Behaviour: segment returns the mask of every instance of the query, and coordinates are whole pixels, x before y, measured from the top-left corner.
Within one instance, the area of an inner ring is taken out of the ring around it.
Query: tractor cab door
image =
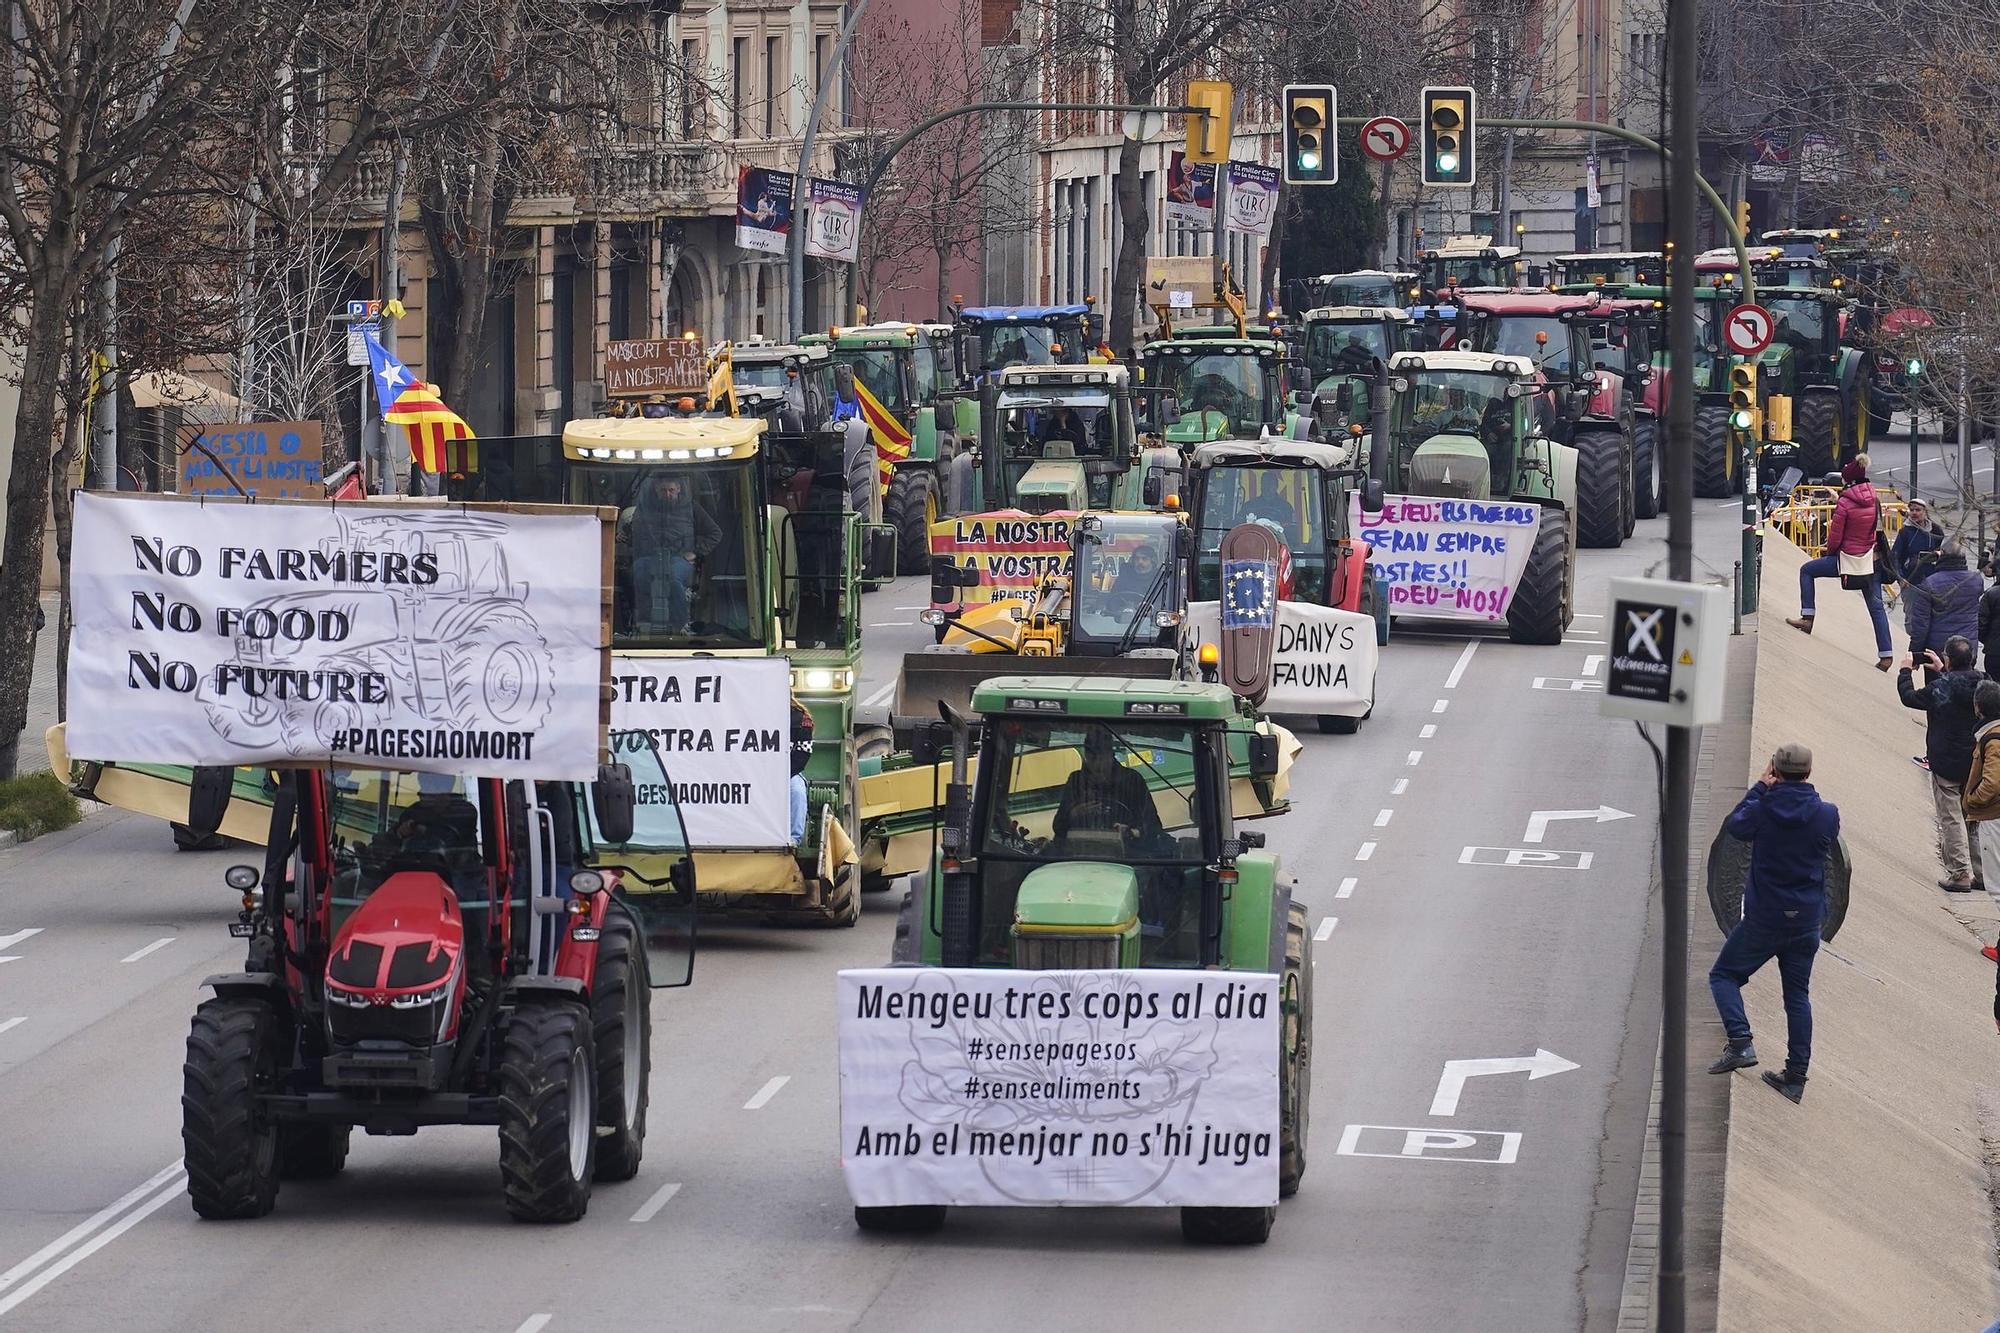
[[[592,784],[569,784],[578,831],[580,867],[598,871],[610,880],[615,909],[625,911],[637,927],[645,952],[651,988],[683,987],[691,983],[696,940],[696,875],[676,792],[653,740],[642,732],[613,732],[613,751],[625,771]],[[612,808],[629,800],[629,821]],[[630,783],[626,792],[615,790],[620,780]],[[629,833],[618,825],[629,822]]]
[[[860,637],[858,610],[848,595],[857,585],[859,569],[854,543],[856,528],[850,515],[840,510],[809,510],[776,516],[780,607],[784,614],[784,639],[790,646],[802,649],[844,649],[858,652]]]

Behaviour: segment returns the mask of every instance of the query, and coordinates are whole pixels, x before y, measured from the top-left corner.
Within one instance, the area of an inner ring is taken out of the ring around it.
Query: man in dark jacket
[[[1982,664],[1988,678],[2000,679],[2000,582],[1996,582],[1982,592],[1977,615],[1978,641],[1982,650]]]
[[[1913,498],[1909,501],[1907,519],[1897,535],[1891,549],[1892,565],[1896,576],[1901,582],[1912,585],[1920,584],[1932,572],[1934,554],[1946,539],[1944,531],[1932,516],[1927,502],[1920,498]]]
[[[1955,636],[1947,641],[1942,661],[1936,653],[1925,654],[1925,663],[1934,675],[1929,684],[1919,690],[1912,683],[1913,659],[1898,674],[1898,691],[1904,705],[1927,713],[1926,757],[1933,790],[1938,852],[1946,876],[1938,885],[1947,892],[1966,893],[1982,886],[1975,875],[1978,829],[1963,818],[1962,794],[1971,769],[1973,738],[1979,725],[1974,706],[1975,690],[1984,677],[1976,667],[1974,650],[1967,638]]]
[[[1921,663],[1927,650],[1942,656],[1948,639],[1959,635],[1971,641],[1978,637],[1978,610],[1985,580],[1970,568],[1957,538],[1948,538],[1939,546],[1934,570],[1921,583],[1910,586],[1905,594],[1910,600],[1908,623],[1911,655]]]
[[[718,524],[692,499],[684,476],[655,471],[647,476],[635,504],[621,516],[621,525],[630,544],[635,598],[648,614],[639,618],[670,633],[684,633],[688,629],[696,561],[713,553],[723,538]]]
[[[1777,748],[1764,772],[1725,822],[1729,836],[1752,843],[1750,870],[1744,893],[1742,920],[1730,934],[1709,974],[1711,990],[1728,1039],[1727,1049],[1708,1071],[1719,1075],[1758,1064],[1740,988],[1766,961],[1778,960],[1788,1024],[1788,1056],[1782,1075],[1767,1071],[1762,1079],[1794,1102],[1801,1101],[1810,1060],[1812,1025],[1808,983],[1827,904],[1825,877],[1827,858],[1840,829],[1837,807],[1821,798],[1809,781],[1813,756],[1803,744],[1787,743]]]

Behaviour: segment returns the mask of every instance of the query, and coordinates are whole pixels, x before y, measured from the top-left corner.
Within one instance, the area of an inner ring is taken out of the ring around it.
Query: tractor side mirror
[[[1286,365],[1286,375],[1287,387],[1295,393],[1309,393],[1312,387],[1310,369],[1305,365],[1294,362]]]
[[[1249,758],[1252,778],[1267,780],[1276,777],[1279,771],[1279,744],[1276,734],[1257,732],[1249,737]]]
[[[194,768],[190,785],[186,823],[202,840],[212,836],[221,828],[233,795],[234,768],[226,766]]]
[[[869,524],[863,526],[864,577],[861,581],[863,588],[871,589],[885,586],[896,577],[897,537],[895,528],[886,524]]]
[[[958,600],[960,589],[977,587],[979,583],[979,573],[976,565],[968,563],[962,566],[941,560],[933,563],[931,578],[931,598],[934,603],[947,603]]]
[[[665,892],[629,875],[622,876],[613,897],[638,926],[646,958],[648,985],[653,989],[685,987],[691,983],[696,941],[697,920],[693,856],[684,854],[670,867]]]
[[[1350,412],[1353,406],[1354,398],[1354,386],[1352,380],[1342,380],[1335,389],[1334,400],[1335,407],[1343,414]]]
[[[635,822],[635,791],[630,769],[621,763],[599,765],[597,778],[592,784],[591,801],[599,831],[606,842],[624,845],[632,840]]]
[[[853,366],[839,362],[833,368],[834,385],[838,396],[844,400],[855,398],[854,387],[855,383]]]
[[[1364,513],[1378,514],[1383,510],[1385,502],[1384,483],[1380,480],[1372,477],[1363,480],[1361,490],[1361,506]]]
[[[1142,503],[1149,508],[1161,506],[1164,499],[1164,470],[1157,465],[1148,469],[1142,483]]]
[[[690,855],[682,857],[673,863],[669,873],[669,881],[675,892],[685,905],[692,906],[696,902],[697,882],[695,859]]]

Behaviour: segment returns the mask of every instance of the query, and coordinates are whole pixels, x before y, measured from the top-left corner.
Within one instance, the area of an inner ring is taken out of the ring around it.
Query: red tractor
[[[410,1135],[426,1124],[496,1125],[505,1206],[519,1220],[566,1223],[585,1215],[594,1182],[631,1179],[644,1148],[650,1064],[650,988],[688,984],[694,949],[694,876],[672,788],[651,748],[637,748],[589,784],[463,778],[425,773],[305,769],[277,773],[263,867],[233,866],[224,878],[243,900],[232,934],[248,941],[243,971],[209,977],[188,1038],[182,1101],[185,1162],[192,1205],[203,1218],[250,1218],[271,1212],[282,1180],[331,1177],[344,1167],[353,1127],[374,1135]],[[231,769],[195,770],[188,821],[197,832],[218,827],[229,800]]]

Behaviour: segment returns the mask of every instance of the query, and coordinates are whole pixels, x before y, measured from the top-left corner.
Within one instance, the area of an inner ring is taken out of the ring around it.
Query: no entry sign
[[[1731,351],[1744,356],[1754,355],[1765,349],[1772,340],[1775,322],[1770,312],[1760,305],[1746,303],[1735,306],[1728,312],[1724,329],[1724,339]]]
[[[1389,161],[1401,157],[1410,145],[1411,133],[1408,125],[1394,117],[1382,116],[1368,120],[1361,130],[1361,146],[1365,155],[1377,161]]]

